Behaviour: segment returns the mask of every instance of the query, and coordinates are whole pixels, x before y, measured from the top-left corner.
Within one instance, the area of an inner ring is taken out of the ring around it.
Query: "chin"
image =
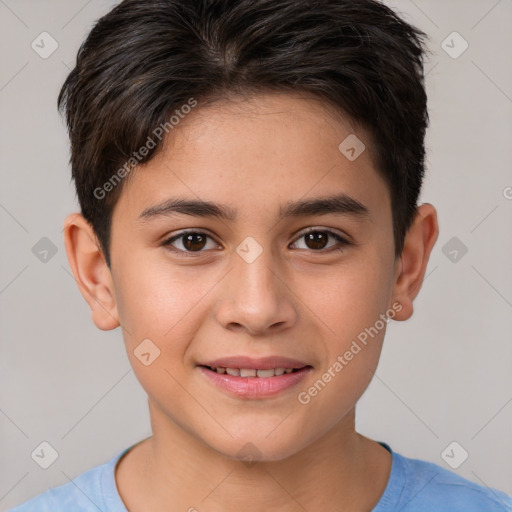
[[[248,430],[244,435],[237,435],[236,437],[222,440],[225,441],[209,445],[214,449],[229,459],[243,461],[249,466],[257,462],[266,462],[281,461],[290,457],[298,453],[304,446],[297,437],[296,429],[294,432],[281,432],[279,436],[274,432],[266,437],[267,434],[262,434],[261,430],[257,432],[253,430],[252,432]],[[275,425],[270,429],[263,432],[271,432]]]

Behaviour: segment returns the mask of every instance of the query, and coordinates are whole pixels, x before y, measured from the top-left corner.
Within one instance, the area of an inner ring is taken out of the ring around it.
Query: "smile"
[[[206,378],[208,383],[212,385],[217,389],[229,395],[237,398],[250,399],[263,399],[272,397],[282,394],[302,381],[313,368],[309,365],[298,368],[281,368],[283,367],[258,369],[259,368],[246,368],[214,367],[201,365],[197,367]]]
[[[300,369],[290,368],[275,368],[265,369],[243,368],[238,368],[212,367],[208,367],[211,371],[215,371],[220,374],[227,374],[231,376],[250,377],[267,378],[269,377],[280,376],[284,374],[287,374],[298,371]]]

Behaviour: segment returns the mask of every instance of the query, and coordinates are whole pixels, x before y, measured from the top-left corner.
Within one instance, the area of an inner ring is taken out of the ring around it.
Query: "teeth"
[[[271,377],[275,376],[275,370],[273,369],[258,369],[257,372],[257,376],[260,377]]]
[[[227,374],[232,376],[249,377],[256,377],[265,378],[277,376],[280,376],[286,373],[287,374],[292,373],[294,369],[290,368],[260,369],[244,369],[232,368],[216,367],[218,368],[211,367],[211,370],[215,371],[221,374]]]

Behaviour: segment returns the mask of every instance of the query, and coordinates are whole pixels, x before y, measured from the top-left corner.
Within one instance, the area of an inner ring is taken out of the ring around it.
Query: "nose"
[[[234,331],[244,331],[251,335],[273,334],[293,326],[297,320],[297,312],[293,299],[294,295],[286,283],[286,277],[273,262],[270,251],[264,251],[258,258],[250,263],[235,255],[233,270],[227,274],[215,314],[217,321],[226,329]]]

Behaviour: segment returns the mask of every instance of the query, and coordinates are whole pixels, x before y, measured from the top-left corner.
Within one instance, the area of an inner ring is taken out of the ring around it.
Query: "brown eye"
[[[209,249],[217,247],[215,243],[210,236],[202,232],[182,232],[181,234],[175,235],[164,242],[163,245],[168,247],[174,251],[184,253],[197,253],[204,252],[203,249]]]
[[[304,240],[305,247],[297,247],[300,249],[312,250],[318,252],[330,252],[330,249],[336,250],[342,250],[346,246],[351,245],[351,243],[336,233],[329,230],[312,229],[307,232],[302,234],[293,245],[297,244],[299,240]],[[336,243],[329,243],[331,239]]]
[[[205,247],[206,243],[206,237],[201,234],[189,234],[182,236],[182,243],[186,250],[195,251],[199,251]]]
[[[328,235],[324,232],[316,231],[318,232],[307,233],[304,237],[308,248],[318,250],[324,249],[328,242]]]

